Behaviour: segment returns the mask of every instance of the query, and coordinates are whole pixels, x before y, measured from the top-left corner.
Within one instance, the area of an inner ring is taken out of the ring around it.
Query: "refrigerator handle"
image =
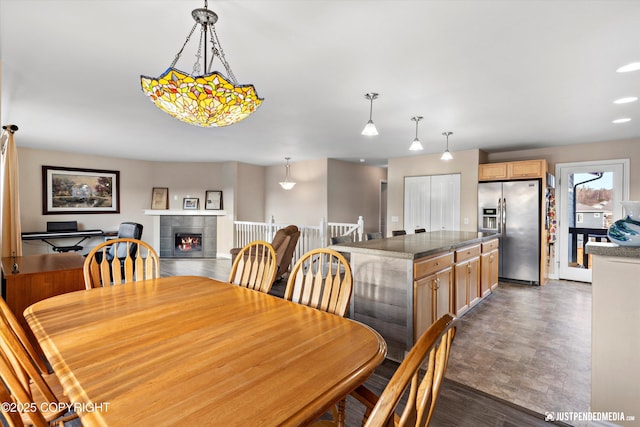
[[[507,205],[506,198],[503,198],[502,201],[502,214],[501,212],[502,220],[502,224],[503,232],[506,234],[507,211]]]
[[[500,197],[498,200],[497,220],[497,225],[498,233],[502,233],[502,200]]]

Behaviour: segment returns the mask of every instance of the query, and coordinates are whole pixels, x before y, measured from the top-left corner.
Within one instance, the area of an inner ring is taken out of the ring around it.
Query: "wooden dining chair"
[[[363,425],[368,427],[394,425],[411,426],[427,426],[432,418],[440,388],[445,373],[458,320],[450,314],[446,314],[439,319],[426,330],[411,349],[396,371],[379,397],[364,386],[359,386],[351,395],[364,404],[366,408]],[[407,402],[399,415],[395,413],[401,399],[409,388],[409,392]],[[422,368],[426,368],[424,375],[420,378]]]
[[[3,298],[0,298],[0,323],[0,327],[5,327],[9,329],[19,341],[24,349],[42,373],[48,373],[49,369],[42,355],[43,353],[41,349],[33,344],[29,338],[13,312],[9,307]]]
[[[348,311],[353,285],[352,272],[349,263],[343,255],[336,251],[326,248],[318,248],[305,253],[295,264],[290,274],[284,294],[284,299],[344,317]],[[332,417],[337,426],[344,426],[346,399],[343,399],[331,408]],[[315,425],[322,425],[321,421]]]
[[[284,295],[285,299],[330,313],[345,316],[349,307],[353,284],[352,272],[349,264],[343,255],[334,250],[326,248],[318,248],[305,253],[295,264],[288,279]]]
[[[232,266],[229,278],[230,283],[265,293],[269,292],[275,280],[277,272],[277,265],[276,252],[270,243],[258,240],[245,245],[236,256]]]
[[[67,411],[66,406],[60,403],[69,403],[68,398],[64,395],[62,387],[55,374],[40,371],[2,316],[0,320],[0,378],[2,382],[0,386],[0,399],[11,408],[11,404],[29,408],[29,410],[19,414],[6,411],[7,406],[2,404],[2,411],[9,425],[28,425],[45,426],[54,421],[66,421],[78,416],[74,415],[64,416]]]
[[[156,278],[160,277],[159,258],[154,249],[147,243],[141,240],[130,238],[117,238],[108,240],[97,245],[88,253],[84,263],[83,270],[85,285],[87,289],[95,288]]]

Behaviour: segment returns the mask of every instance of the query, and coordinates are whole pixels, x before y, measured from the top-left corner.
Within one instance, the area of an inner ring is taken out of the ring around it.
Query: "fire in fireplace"
[[[175,252],[182,254],[191,254],[194,252],[202,252],[202,233],[186,233],[180,232],[174,234],[175,238]]]

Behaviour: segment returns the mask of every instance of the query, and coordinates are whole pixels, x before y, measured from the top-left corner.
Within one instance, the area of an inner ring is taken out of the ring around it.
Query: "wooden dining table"
[[[219,425],[223,426],[304,425],[314,420],[365,380],[383,360],[386,354],[386,343],[378,333],[366,325],[262,293],[204,277],[174,276],[121,285],[69,293],[35,303],[25,310],[25,316],[84,426]]]

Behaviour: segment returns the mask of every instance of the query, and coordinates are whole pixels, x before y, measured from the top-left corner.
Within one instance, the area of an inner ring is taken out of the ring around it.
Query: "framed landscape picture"
[[[164,188],[154,187],[152,191],[152,196],[151,209],[167,210],[169,207],[168,188]]]
[[[119,171],[47,166],[42,166],[42,191],[43,215],[54,214],[86,214],[109,213],[120,213],[119,195]]]
[[[205,199],[206,201],[205,205],[205,209],[210,210],[219,210],[223,209],[222,195],[222,191],[213,191],[209,190],[211,191],[206,191],[206,195]]]

